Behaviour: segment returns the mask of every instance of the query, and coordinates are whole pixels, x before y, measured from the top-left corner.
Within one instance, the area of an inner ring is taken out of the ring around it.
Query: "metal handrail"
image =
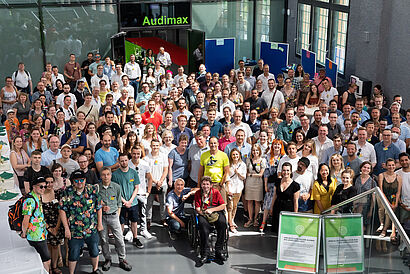
[[[323,211],[322,214],[328,213],[329,212],[340,207],[355,201],[370,194],[374,193],[379,198],[388,214],[390,218],[394,224],[400,235],[407,247],[410,251],[410,240],[399,221],[390,206],[388,201],[383,193],[378,186],[374,188],[369,190],[365,192],[359,194],[355,196],[329,208]]]

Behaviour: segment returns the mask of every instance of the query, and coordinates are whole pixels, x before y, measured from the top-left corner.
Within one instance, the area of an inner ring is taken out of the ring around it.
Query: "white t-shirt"
[[[137,172],[139,176],[140,183],[139,185],[139,189],[137,194],[143,195],[144,194],[147,192],[147,174],[151,173],[150,172],[150,167],[148,163],[143,159],[140,159],[137,168],[138,166],[138,170]],[[130,167],[128,168],[136,169],[136,167],[130,159],[128,166]]]
[[[408,207],[410,207],[410,172],[405,172],[401,169],[396,172],[396,173],[402,177],[402,181],[401,198],[402,203]]]
[[[24,71],[22,72],[18,70],[16,75],[15,71],[12,75],[12,81],[15,82],[15,85],[21,88],[23,88],[28,87],[29,83],[30,80],[31,82],[31,76],[29,72],[28,71]],[[64,83],[64,80],[63,81]]]
[[[301,157],[299,156],[297,156],[293,159],[292,159],[287,155],[286,155],[280,159],[279,162],[277,171],[279,175],[281,173],[282,167],[284,163],[289,162],[292,166],[292,172],[293,172],[297,170],[297,166],[298,162]]]
[[[274,95],[275,94],[275,96],[273,100],[272,107],[276,107],[279,111],[280,107],[280,105],[285,102],[284,98],[283,93],[278,90],[274,89],[275,90],[266,90],[263,92],[261,97],[265,102],[269,109],[270,105],[271,107],[271,102]],[[276,90],[276,95],[275,92]]]
[[[235,136],[237,130],[239,129],[243,129],[245,133],[245,140],[253,136],[252,130],[251,129],[249,125],[243,122],[240,122],[242,123],[238,126],[237,127],[234,123],[230,124],[230,127],[232,132],[232,136]]]
[[[59,104],[61,108],[64,104],[64,99],[66,95],[67,97],[67,95],[71,97],[71,102],[70,107],[74,109],[76,108],[74,107],[76,102],[77,102],[77,100],[74,94],[70,93],[69,94],[61,93],[57,98],[56,103],[58,106]]]
[[[326,91],[326,90],[323,91],[320,97],[320,99],[324,100],[324,101],[328,106],[330,103],[330,101],[334,99],[334,96],[338,96],[339,94],[336,88],[332,87],[331,86],[330,90]]]
[[[257,77],[257,80],[261,80],[262,82],[262,86],[265,91],[269,89],[268,86],[268,80],[272,79],[275,80],[275,76],[273,74],[269,73],[267,77],[262,73],[262,74]]]
[[[301,175],[295,171],[294,173],[293,171],[293,175],[292,179],[300,185],[300,192],[301,194],[308,193],[312,188],[312,187],[314,180],[313,175],[310,171],[306,170],[304,173],[304,174]]]
[[[193,144],[189,149],[188,154],[188,160],[191,161],[191,167],[189,176],[193,181],[198,182],[198,171],[200,167],[200,160],[202,153],[208,150],[210,150],[209,149],[208,145],[201,149],[197,144]]]
[[[159,152],[159,156],[153,157],[151,153],[147,155],[144,159],[149,164],[150,170],[153,180],[158,181],[162,176],[164,167],[168,167],[168,160],[167,155],[163,154],[164,153]]]

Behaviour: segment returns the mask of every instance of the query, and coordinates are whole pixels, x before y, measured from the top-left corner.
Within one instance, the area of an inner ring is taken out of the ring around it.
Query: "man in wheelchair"
[[[183,179],[179,178],[174,182],[174,190],[168,193],[166,200],[166,214],[167,212],[166,220],[171,241],[176,239],[176,235],[180,233],[182,228],[185,228],[188,222],[188,218],[185,216],[184,209],[184,204],[188,198],[196,192],[199,188],[185,188],[185,183]]]
[[[223,248],[227,227],[227,221],[224,212],[226,205],[220,193],[217,189],[213,188],[211,178],[208,176],[203,176],[200,181],[200,190],[195,193],[195,209],[198,215],[198,226],[200,238],[200,248],[201,256],[200,263],[203,264],[210,260],[210,249],[208,240],[212,225],[214,225],[217,232],[217,238],[215,246],[215,260],[225,261],[226,257],[223,252]]]

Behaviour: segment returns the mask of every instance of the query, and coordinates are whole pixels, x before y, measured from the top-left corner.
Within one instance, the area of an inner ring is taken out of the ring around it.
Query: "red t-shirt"
[[[163,122],[162,116],[159,113],[155,112],[154,113],[151,117],[150,113],[147,111],[141,115],[142,117],[142,124],[152,123],[155,127],[157,131],[158,128],[160,124],[161,125]]]
[[[222,196],[218,190],[214,188],[211,189],[212,193],[212,203],[211,205],[205,204],[204,206],[204,210],[205,210],[209,207],[207,206],[216,207],[225,203],[222,197]],[[195,203],[195,208],[201,207],[202,203],[201,195],[201,191],[200,190],[196,192],[194,197]]]

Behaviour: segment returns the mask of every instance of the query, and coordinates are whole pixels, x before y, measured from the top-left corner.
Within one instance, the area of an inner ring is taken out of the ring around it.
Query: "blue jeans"
[[[99,241],[99,236],[98,232],[93,232],[89,237],[80,239],[72,238],[68,241],[69,249],[69,261],[70,261],[74,262],[79,260],[81,249],[83,248],[84,244],[85,243],[86,243],[89,250],[90,258],[94,258],[98,257],[99,253],[99,247],[98,249]]]
[[[136,99],[138,92],[139,86],[139,82],[136,80],[130,80],[130,85],[134,87],[134,99]]]
[[[166,221],[168,225],[168,227],[171,233],[172,232],[177,233],[181,232],[181,225],[177,220],[172,218],[168,218]],[[188,218],[185,216],[181,217],[177,216],[185,223],[186,226],[188,222]]]

